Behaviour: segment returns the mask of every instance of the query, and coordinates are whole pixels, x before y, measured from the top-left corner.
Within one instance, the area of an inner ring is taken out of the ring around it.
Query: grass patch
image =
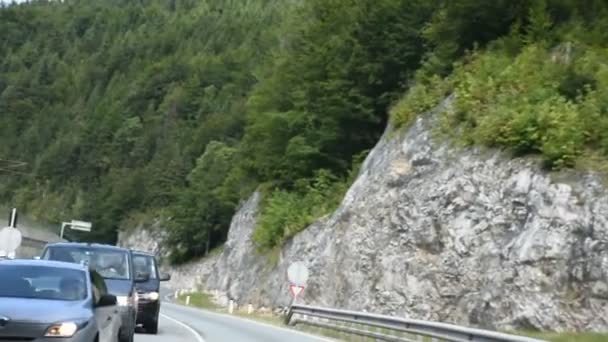
[[[211,295],[206,293],[200,292],[195,292],[193,293],[185,294],[178,296],[178,302],[185,305],[188,296],[190,297],[190,301],[189,306],[193,306],[205,309],[212,310],[216,310],[220,308],[219,306],[215,304],[213,300]]]
[[[608,333],[551,333],[529,332],[517,332],[516,334],[540,339],[551,342],[603,342],[608,341]]]
[[[178,298],[178,302],[183,305],[186,305],[186,298],[190,295],[190,302],[189,306],[191,306],[207,310],[219,313],[228,313],[228,308],[217,305],[213,300],[212,295],[202,292],[195,292],[193,293],[180,295]],[[279,326],[283,324],[283,317],[275,315],[270,312],[265,313],[257,312],[250,314],[247,313],[247,305],[238,307],[234,310],[233,315],[244,318],[256,320],[262,322]]]

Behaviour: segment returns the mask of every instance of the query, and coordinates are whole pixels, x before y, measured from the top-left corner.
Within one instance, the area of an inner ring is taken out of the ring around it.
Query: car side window
[[[102,296],[107,294],[107,287],[103,278],[98,272],[91,270],[90,273],[93,293],[94,303],[98,303]]]

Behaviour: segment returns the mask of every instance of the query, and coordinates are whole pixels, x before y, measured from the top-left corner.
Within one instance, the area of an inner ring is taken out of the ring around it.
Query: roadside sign
[[[80,221],[76,220],[72,220],[70,224],[69,224],[71,229],[74,230],[78,230],[83,231],[90,232],[92,227],[92,223],[90,222]]]
[[[63,240],[64,232],[66,226],[73,230],[77,230],[86,232],[90,232],[92,228],[92,223],[90,222],[75,220],[70,221],[72,222],[63,222],[61,227],[60,238],[62,238]]]
[[[21,232],[17,229],[10,227],[6,227],[0,230],[0,254],[7,255],[9,256],[14,254],[17,249],[21,244],[22,240],[22,236]]]
[[[301,287],[305,287],[309,276],[309,271],[305,264],[301,262],[295,262],[290,265],[287,271],[287,276],[290,283]]]
[[[291,284],[290,287],[290,291],[295,301],[303,291],[305,287]]]

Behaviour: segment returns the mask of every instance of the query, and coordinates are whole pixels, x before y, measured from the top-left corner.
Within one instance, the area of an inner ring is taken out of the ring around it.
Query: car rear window
[[[74,263],[85,264],[96,271],[106,279],[113,279],[126,280],[131,279],[131,273],[129,265],[129,254],[127,251],[90,247],[78,247],[63,246],[59,247],[49,247],[43,258],[43,259],[68,262]]]
[[[0,298],[4,297],[70,301],[78,301],[86,299],[87,293],[86,272],[78,270],[66,269],[54,267],[32,266],[0,265]]]

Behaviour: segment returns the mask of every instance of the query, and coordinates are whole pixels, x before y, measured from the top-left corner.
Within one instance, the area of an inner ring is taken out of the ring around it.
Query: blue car
[[[117,342],[121,322],[117,312],[116,297],[107,293],[104,281],[101,276],[81,265],[50,261],[30,260],[0,260],[0,341],[67,342]]]

